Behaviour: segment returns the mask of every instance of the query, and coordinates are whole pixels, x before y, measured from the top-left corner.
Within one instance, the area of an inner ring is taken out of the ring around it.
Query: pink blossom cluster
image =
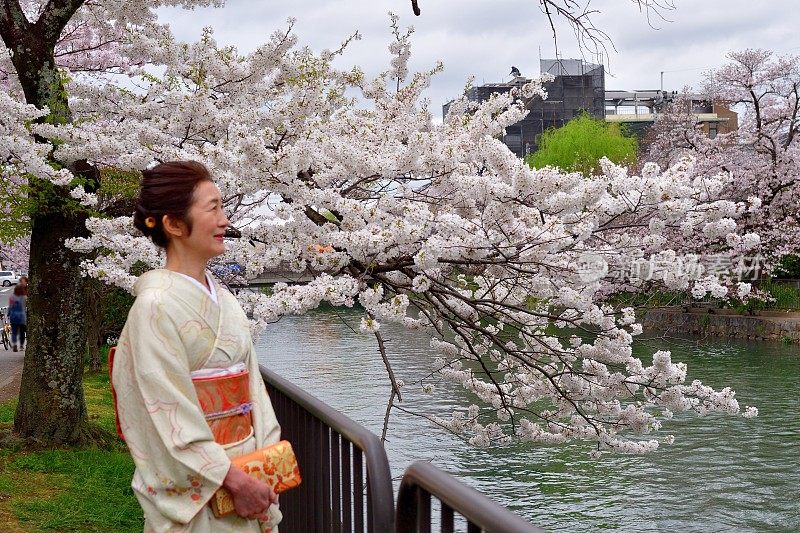
[[[657,120],[649,155],[650,159],[668,165],[687,155],[695,157],[698,173],[708,176],[723,172],[732,176],[721,196],[735,202],[747,202],[747,209],[738,223],[744,231],[758,234],[762,251],[769,260],[766,266],[769,271],[784,254],[797,253],[800,231],[796,208],[800,196],[800,56],[778,56],[766,50],[753,49],[728,53],[729,62],[720,68],[709,72],[701,92],[711,103],[723,103],[738,112],[738,130],[712,137],[703,132],[692,113],[689,93],[684,92]],[[756,244],[753,237],[744,236],[741,243],[734,238],[730,245],[747,247]],[[702,239],[686,243],[700,249],[706,249],[709,243]],[[707,235],[716,239],[719,232]]]

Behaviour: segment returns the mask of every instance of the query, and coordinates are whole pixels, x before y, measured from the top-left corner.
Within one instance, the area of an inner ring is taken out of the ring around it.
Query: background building
[[[522,157],[537,150],[540,135],[547,129],[560,127],[583,111],[593,117],[623,124],[642,141],[648,126],[653,123],[657,114],[678,93],[655,90],[649,91],[605,91],[605,67],[576,59],[541,59],[540,64],[541,74],[548,73],[555,77],[553,81],[543,84],[548,96],[546,100],[535,98],[527,106],[530,112],[523,120],[507,127],[502,139],[512,152]],[[738,126],[737,114],[724,103],[713,103],[701,95],[690,95],[692,112],[707,134],[714,138],[717,134],[736,130]],[[513,87],[520,87],[531,80],[514,68],[512,81],[486,84],[470,88],[465,94],[470,101],[483,103],[496,93],[508,93]],[[443,115],[447,114],[451,101],[443,106]]]
[[[619,123],[625,125],[628,131],[637,135],[641,140],[645,138],[648,127],[653,124],[659,112],[663,110],[664,106],[678,96],[677,92],[655,91],[607,91],[605,99],[606,104],[605,121]],[[707,96],[698,94],[689,94],[686,100],[695,119],[701,126],[704,132],[712,138],[719,134],[731,132],[738,130],[738,114],[734,111],[724,102],[713,102]]]
[[[523,156],[536,150],[539,136],[545,129],[563,126],[569,120],[583,111],[599,118],[604,118],[604,67],[574,59],[561,60],[557,59],[544,59],[539,61],[541,73],[549,73],[555,76],[554,80],[543,85],[548,94],[547,100],[536,98],[528,104],[529,113],[525,119],[507,128],[502,140],[516,155]],[[511,81],[504,83],[492,83],[470,88],[465,95],[471,101],[481,103],[489,99],[493,93],[507,93],[514,87],[520,87],[531,80],[527,77],[515,76]],[[450,103],[443,105],[443,114],[447,113]]]

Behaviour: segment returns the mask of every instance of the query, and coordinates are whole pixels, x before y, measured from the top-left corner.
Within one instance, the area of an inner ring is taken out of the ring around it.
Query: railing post
[[[416,531],[418,510],[416,503],[416,494],[419,488],[412,484],[405,484],[401,482],[397,497],[396,522],[396,531],[399,533]]]

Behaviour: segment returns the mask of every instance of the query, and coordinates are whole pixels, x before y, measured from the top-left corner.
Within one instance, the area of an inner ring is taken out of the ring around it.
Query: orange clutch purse
[[[277,494],[298,486],[302,482],[296,458],[290,443],[286,439],[274,444],[239,457],[232,459],[232,463],[251,476],[269,484]],[[232,498],[229,492],[223,488],[219,488],[211,500],[212,509],[216,517],[221,517],[234,512],[234,506]]]

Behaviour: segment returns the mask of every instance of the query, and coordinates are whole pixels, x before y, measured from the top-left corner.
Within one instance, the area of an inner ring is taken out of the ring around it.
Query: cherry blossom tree
[[[407,66],[411,35],[400,31],[395,18],[390,68],[374,79],[365,79],[360,70],[337,71],[330,61],[344,50],[314,52],[297,46],[290,29],[274,34],[266,44],[247,55],[216,44],[210,31],[189,47],[166,38],[158,43],[164,73],[134,72],[139,94],[116,85],[70,85],[76,115],[103,117],[66,126],[42,125],[35,129],[42,136],[62,139],[54,155],[67,162],[83,156],[99,167],[137,169],[156,161],[199,158],[212,168],[234,227],[241,233],[221,260],[241,262],[252,275],[273,267],[313,272],[313,281],[296,285],[277,284],[271,294],[239,292],[256,332],[285,314],[303,313],[323,303],[363,306],[362,333],[375,335],[391,377],[391,363],[380,332],[382,322],[396,322],[432,337],[431,378],[454,381],[475,394],[474,407],[431,419],[481,445],[518,438],[554,443],[582,437],[596,442],[596,453],[613,450],[637,453],[656,449],[659,440],[648,436],[674,411],[741,413],[732,390],[715,391],[699,382],[686,383],[686,366],[672,361],[669,352],[657,352],[649,366],[631,355],[631,343],[641,330],[631,309],[620,310],[598,303],[598,294],[629,266],[610,259],[648,260],[657,254],[660,267],[651,275],[670,287],[719,290],[715,281],[679,268],[680,237],[670,242],[668,229],[702,233],[724,245],[748,206],[718,198],[728,176],[697,176],[694,162],[686,158],[663,172],[651,163],[638,177],[606,161],[601,175],[590,180],[553,169],[531,170],[497,139],[503,128],[524,117],[524,99],[545,93],[537,81],[524,86],[518,95],[499,95],[479,106],[457,99],[442,124],[435,124],[422,94],[440,68],[410,75]],[[159,251],[133,228],[129,217],[89,219],[90,237],[70,240],[70,248],[97,256],[83,265],[89,275],[131,289],[135,264],[161,265]],[[599,273],[586,270],[587,256],[615,269]],[[75,193],[86,203],[101,202],[88,191]],[[403,392],[393,380],[392,405]]]
[[[0,251],[0,258],[3,268],[8,269],[14,269],[18,271],[28,271],[30,243],[29,237],[21,237],[11,242],[9,245],[3,245]]]
[[[691,112],[691,106],[686,93],[671,104],[654,126],[654,142],[649,151],[649,159],[668,165],[688,155],[696,158],[698,172],[708,175],[726,171],[733,179],[724,194],[734,201],[749,201],[762,207],[748,211],[741,221],[742,227],[760,234],[767,267],[774,266],[781,256],[797,252],[800,235],[800,222],[796,216],[800,194],[800,56],[777,57],[771,52],[763,50],[746,50],[728,54],[729,63],[707,74],[702,92],[712,101],[723,101],[740,110],[738,131],[711,137],[702,132]]]
[[[26,200],[31,242],[29,317],[30,341],[26,353],[20,398],[15,419],[15,430],[22,436],[55,443],[79,441],[89,435],[81,380],[86,342],[83,281],[79,269],[80,256],[63,246],[64,240],[84,234],[88,213],[69,192],[73,185],[79,185],[82,191],[96,191],[100,184],[99,170],[82,159],[72,160],[68,166],[51,156],[54,143],[32,133],[31,123],[69,124],[74,118],[65,85],[74,73],[120,71],[148,56],[141,54],[147,48],[145,35],[156,35],[165,29],[157,24],[153,9],[161,2],[58,0],[3,0],[0,4],[0,34],[7,53],[0,62],[0,154],[3,191]],[[164,5],[218,5],[216,0],[179,1],[169,0]]]
[[[590,179],[552,169],[530,169],[497,139],[503,129],[525,116],[524,99],[545,95],[539,81],[476,106],[462,98],[453,103],[443,123],[436,124],[422,94],[442,67],[419,73],[408,72],[411,39],[394,17],[389,69],[370,80],[359,69],[339,70],[331,64],[347,47],[315,53],[297,45],[291,22],[249,55],[216,43],[209,29],[197,43],[181,43],[151,21],[150,2],[107,4],[109,20],[128,21],[118,49],[128,57],[146,57],[147,64],[126,63],[124,76],[56,76],[62,120],[38,120],[54,112],[23,105],[6,95],[0,110],[10,121],[1,148],[9,175],[32,175],[85,217],[88,234],[81,235],[75,215],[63,267],[69,274],[80,256],[85,274],[130,290],[142,265],[161,266],[161,253],[133,228],[130,217],[103,215],[119,208],[118,197],[103,191],[103,176],[126,176],[157,161],[197,158],[209,166],[222,192],[229,217],[242,237],[231,241],[223,261],[238,261],[253,275],[271,267],[313,272],[313,281],[297,285],[277,284],[271,294],[243,291],[238,294],[258,331],[284,315],[307,312],[324,302],[364,308],[361,332],[375,337],[392,382],[390,406],[402,399],[380,329],[383,322],[396,322],[431,337],[431,372],[420,381],[428,391],[434,379],[451,380],[470,391],[476,402],[453,413],[430,414],[431,419],[482,446],[515,438],[555,444],[579,437],[596,443],[594,451],[646,452],[673,438],[654,436],[664,420],[685,411],[755,415],[755,408],[742,409],[730,389],[717,391],[696,381],[686,384],[686,366],[672,361],[668,351],[655,352],[649,364],[633,356],[631,346],[641,329],[631,308],[617,309],[601,303],[600,296],[620,285],[636,261],[652,261],[651,278],[670,288],[692,289],[696,294],[727,290],[714,279],[681,267],[683,240],[699,232],[725,250],[732,241],[757,245],[757,237],[742,234],[737,223],[750,206],[723,197],[731,176],[698,174],[696,161],[688,157],[663,170],[650,163],[637,176],[605,160],[602,174]],[[46,372],[63,368],[65,358],[26,363],[26,373],[39,383],[39,396],[58,400],[54,408],[64,410],[83,399],[61,388],[75,384]],[[41,267],[45,251],[62,244],[49,241],[30,262]],[[32,217],[36,242],[38,214]]]

